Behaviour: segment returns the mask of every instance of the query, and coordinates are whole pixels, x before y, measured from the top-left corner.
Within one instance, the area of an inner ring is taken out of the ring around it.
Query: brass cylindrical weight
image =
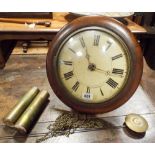
[[[7,115],[3,120],[4,124],[6,124],[6,125],[11,127],[14,126],[15,122],[19,119],[20,116],[30,104],[35,97],[39,92],[39,89],[36,87],[34,87],[30,89],[18,102],[15,106]]]
[[[47,91],[44,90],[40,92],[35,98],[29,106],[22,115],[17,122],[16,121],[15,127],[19,132],[23,133],[27,133],[29,130],[31,126],[32,124],[33,126],[34,121],[38,118],[40,113],[47,102],[46,101],[48,100],[49,94]]]

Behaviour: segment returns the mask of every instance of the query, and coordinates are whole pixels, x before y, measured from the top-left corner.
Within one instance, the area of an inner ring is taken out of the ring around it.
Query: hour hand
[[[86,52],[86,56],[85,56],[88,61],[89,65],[90,63],[90,55],[88,53],[87,49],[84,51]]]

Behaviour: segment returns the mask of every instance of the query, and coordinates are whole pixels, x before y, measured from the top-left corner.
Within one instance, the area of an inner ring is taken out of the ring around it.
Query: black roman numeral
[[[75,54],[77,53],[71,48],[68,48],[69,50]]]
[[[116,88],[118,84],[118,83],[113,80],[114,79],[109,78],[107,82],[106,83],[113,88]]]
[[[111,47],[112,43],[113,42],[107,41],[107,46],[105,50],[106,51]]]
[[[72,88],[74,92],[75,91],[76,92],[79,87],[80,83],[77,81]]]
[[[103,97],[104,95],[104,94],[101,88],[100,87],[100,92]]]
[[[115,74],[121,74],[122,75],[124,71],[123,69],[119,69],[113,68],[112,73]]]
[[[124,56],[121,54],[119,54],[117,55],[113,57],[112,56],[112,60],[115,60]]]
[[[92,45],[97,46],[99,45],[100,38],[100,35],[94,35],[94,44]]]
[[[72,65],[73,64],[72,61],[64,61],[62,62],[66,65]]]
[[[80,37],[79,39],[81,44],[84,49],[85,47],[85,43],[83,37]]]
[[[73,71],[69,71],[71,72],[68,72],[64,74],[64,78],[67,80],[71,78],[72,78],[73,74]]]
[[[85,93],[90,93],[90,87],[87,87],[87,92]]]

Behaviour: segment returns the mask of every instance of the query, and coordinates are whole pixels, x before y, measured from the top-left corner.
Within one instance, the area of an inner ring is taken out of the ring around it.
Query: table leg
[[[17,41],[15,40],[3,40],[1,41],[0,42],[0,69],[3,69],[4,68],[7,61],[12,52],[12,51],[15,46]]]
[[[146,47],[144,52],[144,56],[147,63],[151,69],[155,70],[155,44],[154,46],[155,42],[155,38],[149,38],[147,41]]]
[[[5,64],[5,62],[1,48],[0,49],[0,69],[4,68]]]

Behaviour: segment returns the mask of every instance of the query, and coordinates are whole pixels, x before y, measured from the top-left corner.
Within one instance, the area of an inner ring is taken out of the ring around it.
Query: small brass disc
[[[146,131],[148,128],[148,124],[146,120],[141,116],[137,114],[130,114],[126,116],[125,121],[126,126],[131,130],[138,133],[142,133],[146,132]]]

